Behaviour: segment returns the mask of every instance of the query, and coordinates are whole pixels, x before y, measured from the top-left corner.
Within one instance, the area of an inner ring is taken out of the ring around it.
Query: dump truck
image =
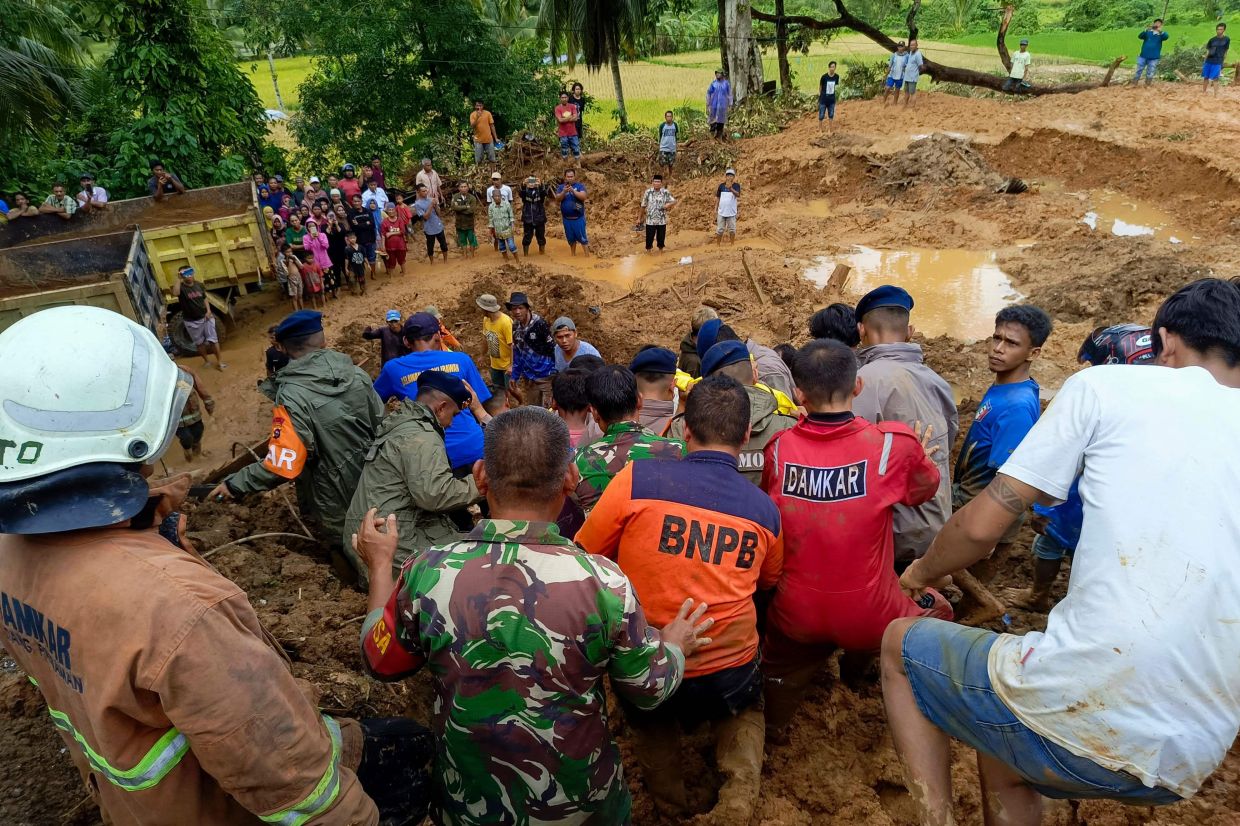
[[[175,299],[171,291],[179,266],[194,266],[197,280],[207,288],[209,300],[221,316],[230,317],[235,300],[261,289],[263,280],[273,272],[271,242],[252,181],[239,183],[191,190],[156,201],[149,197],[112,201],[106,210],[76,214],[68,221],[52,214],[22,219],[0,227],[0,292],[8,299],[24,298],[23,312],[31,312],[37,294],[69,288],[79,289],[73,303],[93,303],[90,299],[97,295],[102,306],[121,301],[104,285],[125,269],[116,267],[115,249],[139,238],[150,274],[165,306],[174,309]],[[110,250],[94,269],[93,287],[86,290],[91,252],[100,244]],[[60,267],[68,267],[75,283],[66,285]],[[65,293],[46,300],[54,302],[67,303]],[[3,271],[11,274],[5,282]],[[25,293],[15,293],[25,285]]]

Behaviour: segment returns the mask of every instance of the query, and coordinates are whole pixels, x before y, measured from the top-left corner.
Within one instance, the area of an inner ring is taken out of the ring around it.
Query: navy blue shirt
[[[955,468],[953,498],[957,502],[968,502],[987,486],[1036,422],[1040,416],[1039,386],[1032,378],[1021,382],[991,386],[983,397],[966,436]]]
[[[471,358],[461,353],[432,350],[412,353],[387,361],[374,383],[374,390],[385,402],[392,398],[414,398],[417,393],[417,377],[426,370],[440,370],[468,382],[481,403],[490,400],[491,394]],[[457,414],[445,432],[445,445],[450,465],[454,468],[471,465],[483,456],[483,430],[470,411],[464,410]]]

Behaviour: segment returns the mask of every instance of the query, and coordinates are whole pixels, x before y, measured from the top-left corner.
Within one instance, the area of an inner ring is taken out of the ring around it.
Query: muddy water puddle
[[[1093,230],[1123,237],[1148,237],[1157,241],[1178,244],[1199,240],[1190,229],[1165,209],[1155,203],[1132,197],[1116,190],[1100,189],[1077,191],[1070,190],[1062,180],[1050,179],[1036,182],[1037,188],[1045,192],[1063,192],[1078,199],[1084,208],[1080,221]]]
[[[707,244],[681,247],[669,245],[663,253],[652,253],[640,252],[620,257],[601,260],[593,263],[581,256],[566,261],[561,257],[555,259],[563,263],[569,263],[579,269],[578,275],[583,278],[615,285],[629,290],[639,278],[670,267],[683,266],[692,266],[705,257],[718,254],[735,255],[738,261],[741,249],[783,250],[781,245],[764,237],[738,239],[735,245],[723,245]]]
[[[848,291],[859,295],[886,283],[904,287],[915,299],[912,322],[916,329],[928,336],[946,335],[967,341],[975,341],[993,333],[993,320],[996,312],[1019,298],[1008,277],[998,266],[995,251],[954,249],[926,249],[882,250],[859,246],[850,251],[834,256],[819,256],[803,275],[814,283],[822,287],[838,263],[852,267],[848,282]]]

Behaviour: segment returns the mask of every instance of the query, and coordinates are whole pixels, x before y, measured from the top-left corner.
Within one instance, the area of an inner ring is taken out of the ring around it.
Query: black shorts
[[[191,424],[178,427],[176,435],[183,449],[188,450],[200,443],[203,437],[205,429],[204,422],[200,420]]]
[[[627,719],[633,726],[661,726],[677,722],[686,730],[694,728],[701,723],[730,718],[762,701],[763,681],[759,657],[748,663],[702,676],[685,679],[670,699],[652,710],[640,710],[622,697],[617,698]]]

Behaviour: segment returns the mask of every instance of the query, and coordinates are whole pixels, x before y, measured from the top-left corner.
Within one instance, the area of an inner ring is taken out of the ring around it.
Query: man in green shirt
[[[450,206],[455,218],[455,224],[457,236],[457,244],[462,253],[463,257],[473,257],[478,247],[478,243],[475,229],[475,211],[477,204],[477,198],[470,190],[469,182],[461,181],[458,185],[457,192],[453,194],[450,200]]]

